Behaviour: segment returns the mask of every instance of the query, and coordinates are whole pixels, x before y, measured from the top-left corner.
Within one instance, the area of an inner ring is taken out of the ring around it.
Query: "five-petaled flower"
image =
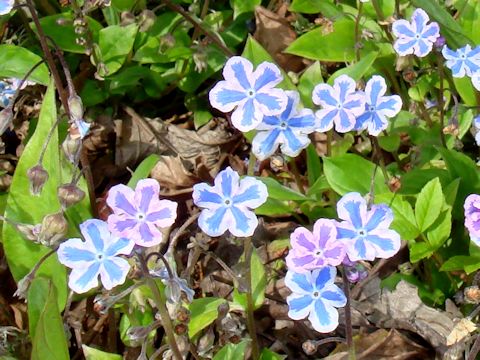
[[[430,20],[428,15],[423,9],[416,9],[412,15],[411,22],[401,19],[394,22],[392,26],[392,32],[397,38],[393,47],[398,54],[402,56],[413,54],[419,57],[424,57],[430,53],[436,40],[440,36],[438,23],[434,22],[428,23]]]
[[[204,232],[210,236],[220,236],[228,229],[234,236],[241,237],[252,236],[258,224],[258,219],[251,209],[255,209],[261,205],[266,201],[268,196],[267,187],[260,181],[252,177],[245,177],[240,180],[238,173],[228,167],[217,175],[214,181],[214,187],[204,183],[196,184],[193,188],[193,200],[196,205],[203,208],[198,221],[199,226]]]
[[[283,78],[280,71],[276,65],[268,62],[262,62],[254,72],[252,63],[243,57],[236,56],[229,59],[225,65],[223,72],[225,80],[218,82],[210,92],[209,97],[211,105],[215,108],[225,113],[233,111],[231,118],[233,126],[243,132],[245,132],[255,129],[262,120],[264,115],[277,115],[284,111],[287,104],[287,97],[284,91],[274,87],[281,82]]]
[[[469,233],[471,240],[478,246],[480,246],[480,195],[474,194],[470,194],[466,199],[464,204],[465,216],[465,226]]]
[[[365,112],[357,118],[355,128],[357,130],[367,129],[369,134],[373,136],[378,136],[379,133],[388,127],[388,122],[387,118],[393,117],[400,112],[402,105],[402,100],[398,95],[384,96],[386,92],[387,88],[385,80],[382,76],[374,75],[367,83],[365,89],[365,97],[366,101],[365,108]]]
[[[316,120],[311,109],[304,109],[298,110],[299,100],[299,94],[295,91],[286,91],[288,98],[287,106],[284,112],[276,116],[265,116],[256,129],[258,131],[252,142],[252,151],[258,159],[263,160],[272,155],[277,149],[279,145],[282,152],[287,155],[293,157],[297,156],[310,142],[308,135],[316,130]]]
[[[296,272],[303,272],[320,268],[328,265],[332,266],[336,266],[341,264],[345,256],[345,244],[337,239],[337,231],[335,225],[335,221],[330,219],[319,219],[314,223],[313,233],[306,228],[300,227],[293,232],[290,237],[291,248],[286,258],[287,268]]]
[[[451,70],[453,77],[460,78],[466,75],[470,77],[474,76],[474,74],[480,71],[480,46],[475,47],[474,49],[468,44],[454,51],[449,48],[445,45],[442,50],[442,53],[446,61],[445,65]]]
[[[108,196],[106,202],[114,212],[108,218],[109,229],[115,234],[132,239],[138,245],[146,247],[150,247],[159,244],[162,240],[162,234],[159,228],[166,228],[172,225],[176,220],[177,203],[169,200],[159,200],[159,194],[160,188],[158,182],[153,179],[141,179],[136,186],[135,191],[128,187],[122,184],[116,185],[109,190]]]
[[[21,79],[14,78],[11,78],[0,81],[0,107],[7,107],[10,103],[14,96],[17,90],[18,89],[22,90],[26,88],[26,87],[30,85],[34,85],[35,83],[31,81],[25,81],[22,83]],[[21,88],[20,86],[21,83]]]
[[[9,13],[12,9],[14,5],[15,1],[13,0],[0,0],[0,15],[5,15]]]
[[[358,193],[353,192],[345,195],[341,198],[337,204],[337,209],[338,217],[343,221],[337,222],[337,239],[345,242],[348,257],[351,261],[366,260],[372,261],[376,258],[389,258],[399,251],[401,243],[400,236],[396,231],[389,229],[393,219],[393,212],[386,204],[373,205],[368,210],[366,200]]]
[[[301,320],[308,316],[308,319],[316,331],[324,333],[333,331],[338,325],[338,313],[337,309],[346,305],[347,300],[341,289],[334,284],[336,273],[336,267],[327,266],[310,272],[298,273],[288,270],[285,280],[285,284],[293,293],[286,298],[289,308],[288,316],[295,320]]]
[[[77,293],[84,293],[98,286],[98,274],[104,287],[109,290],[118,285],[122,284],[125,280],[130,268],[129,262],[118,255],[129,255],[132,251],[135,244],[132,240],[124,237],[118,237],[112,234],[109,230],[106,222],[96,219],[91,219],[84,222],[80,225],[80,230],[86,241],[83,241],[79,238],[73,238],[66,241],[59,246],[57,253],[60,263],[72,269],[70,274],[68,283],[70,288]]]
[[[323,83],[316,86],[313,91],[312,99],[315,104],[322,106],[323,109],[317,111],[315,115],[319,124],[316,130],[320,132],[325,132],[331,129],[335,122],[335,127],[336,131],[344,133],[353,129],[356,121],[356,117],[360,116],[364,111],[365,105],[365,99],[361,92],[355,91],[356,85],[355,81],[347,75],[341,75],[334,80],[334,86]]]

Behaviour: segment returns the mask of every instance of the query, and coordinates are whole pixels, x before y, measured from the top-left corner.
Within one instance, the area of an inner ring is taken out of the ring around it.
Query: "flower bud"
[[[57,213],[46,215],[43,219],[40,232],[38,237],[38,241],[42,244],[46,246],[54,247],[58,242],[64,238],[67,233],[68,229],[68,224],[62,212],[57,212]]]
[[[175,334],[179,335],[183,335],[187,333],[188,329],[187,325],[183,324],[176,324],[174,330]]]
[[[30,184],[30,192],[34,195],[39,195],[41,192],[45,183],[46,183],[49,177],[48,173],[43,167],[40,163],[27,171],[27,177],[29,178]]]
[[[83,113],[84,115],[83,107],[83,103],[81,99],[77,94],[74,93],[69,96],[68,100],[68,104],[70,115],[70,117],[71,121],[75,121],[83,119]]]
[[[13,295],[18,298],[24,300],[28,299],[27,298],[28,291],[32,282],[34,278],[34,273],[32,277],[32,272],[30,272],[17,283],[17,289],[14,293]]]
[[[139,31],[141,32],[145,32],[149,30],[153,25],[155,23],[156,17],[154,12],[150,10],[146,9],[141,12],[139,16]]]
[[[77,156],[79,150],[81,146],[81,138],[79,137],[74,138],[69,134],[66,138],[62,144],[62,148],[66,156],[71,163],[75,163],[75,160]]]
[[[344,267],[348,281],[351,283],[355,283],[360,281],[364,279],[368,276],[368,272],[364,266],[359,263],[357,263],[353,266],[346,266]]]
[[[8,106],[1,111],[0,112],[0,135],[2,134],[8,129],[12,122],[13,118],[13,113],[12,106]]]
[[[66,184],[60,185],[57,189],[57,195],[61,204],[63,209],[65,209],[81,201],[85,196],[85,192],[80,189],[79,187],[72,183]]]
[[[26,224],[16,224],[16,229],[22,236],[28,240],[34,241],[38,241],[38,236],[41,229],[41,224],[34,225]]]
[[[180,307],[179,307],[176,313],[176,320],[182,323],[188,323],[190,320],[190,312],[186,307],[182,306]]]

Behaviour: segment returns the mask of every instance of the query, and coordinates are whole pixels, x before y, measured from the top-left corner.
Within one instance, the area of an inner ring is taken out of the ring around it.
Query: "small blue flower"
[[[10,103],[14,96],[21,83],[21,79],[10,78],[0,82],[0,107],[7,107]],[[36,84],[31,81],[24,81],[20,89],[21,91],[27,86]]]
[[[315,330],[322,333],[327,333],[336,329],[338,325],[338,313],[337,309],[346,305],[347,300],[341,289],[334,284],[336,273],[336,268],[331,266],[327,266],[322,268],[302,273],[297,273],[290,270],[286,273],[285,284],[293,293],[286,298],[289,308],[288,316],[295,320],[300,320],[307,317]]]
[[[480,71],[480,46],[476,46],[473,50],[470,45],[467,45],[454,51],[449,48],[445,45],[442,50],[442,54],[446,60],[446,65],[452,72],[452,76],[458,78],[464,77],[466,75],[472,77],[476,73]]]
[[[251,209],[255,209],[261,205],[266,201],[268,196],[267,187],[260,181],[252,177],[245,177],[240,181],[239,174],[228,167],[217,175],[214,181],[214,187],[204,183],[194,185],[192,198],[195,204],[203,209],[199,217],[198,224],[203,231],[210,236],[220,236],[228,230],[235,236],[240,237],[252,236],[258,224],[258,220],[255,214]]]
[[[336,131],[344,133],[353,129],[356,122],[356,117],[360,116],[364,111],[365,105],[365,101],[363,93],[356,91],[356,84],[354,80],[347,75],[341,75],[334,80],[334,86],[323,83],[316,86],[313,91],[312,99],[315,104],[319,105],[323,108],[315,113],[319,126],[316,130],[320,132],[325,132],[333,128],[334,123]]]
[[[428,15],[423,9],[416,9],[412,15],[411,22],[403,19],[395,21],[392,26],[392,32],[397,38],[393,47],[398,54],[402,56],[413,54],[419,57],[424,57],[430,53],[436,40],[440,36],[438,23],[434,22],[428,23],[430,20]]]
[[[313,111],[309,109],[304,109],[298,110],[299,98],[298,92],[294,91],[286,91],[288,98],[287,107],[283,113],[277,116],[265,116],[261,124],[255,129],[258,131],[252,142],[252,151],[258,159],[263,160],[272,155],[277,149],[280,144],[281,152],[291,157],[297,156],[310,142],[308,134],[314,132],[317,126]]]
[[[9,13],[12,9],[14,5],[14,0],[0,0],[0,15],[5,15]]]
[[[393,219],[393,211],[386,205],[372,205],[368,211],[365,199],[358,193],[352,192],[345,195],[337,202],[337,209],[338,217],[343,221],[337,222],[337,239],[346,242],[347,255],[350,261],[366,260],[371,261],[376,258],[388,258],[397,253],[400,248],[401,243],[400,236],[396,231],[389,229]]]
[[[473,127],[475,136],[475,140],[477,145],[480,146],[480,115],[477,115],[473,120]]]
[[[90,123],[86,122],[82,119],[76,119],[74,120],[75,128],[78,132],[80,139],[83,139],[88,133],[90,129],[91,125]]]
[[[80,230],[85,240],[85,242],[78,238],[73,238],[66,241],[59,246],[57,253],[60,263],[72,269],[69,278],[69,287],[77,293],[84,293],[98,286],[98,274],[104,287],[109,290],[118,285],[124,283],[130,268],[129,262],[118,255],[129,255],[132,251],[135,244],[132,240],[115,236],[110,233],[106,222],[96,219],[91,219],[84,222],[80,226]]]
[[[280,71],[277,66],[271,63],[263,62],[254,72],[252,63],[243,57],[236,56],[229,59],[225,65],[223,72],[225,80],[218,82],[209,94],[210,103],[215,108],[225,113],[233,111],[231,118],[233,126],[243,132],[245,132],[255,129],[262,120],[264,115],[277,115],[283,112],[287,104],[287,97],[283,90],[274,87],[281,82],[283,78]]]
[[[373,136],[378,136],[379,133],[388,127],[388,122],[387,118],[393,117],[400,112],[402,105],[402,100],[398,95],[384,96],[386,92],[387,88],[385,80],[382,76],[375,75],[367,82],[365,90],[366,105],[365,106],[365,112],[357,118],[355,128],[357,130],[367,129],[369,134]]]

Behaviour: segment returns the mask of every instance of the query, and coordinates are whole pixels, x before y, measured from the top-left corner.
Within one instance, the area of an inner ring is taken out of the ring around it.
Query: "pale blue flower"
[[[77,293],[84,293],[98,286],[98,278],[99,274],[102,283],[105,289],[109,290],[116,286],[124,283],[130,268],[129,262],[118,255],[129,255],[132,251],[135,244],[131,239],[116,236],[110,233],[106,222],[96,219],[91,219],[84,222],[80,225],[80,230],[85,240],[85,242],[78,238],[69,239],[60,245],[57,251],[59,262],[72,269],[70,274],[68,283],[70,288]]]
[[[9,105],[21,83],[21,79],[11,78],[0,81],[0,106],[5,108]],[[34,85],[35,83],[31,81],[24,81],[20,89],[22,91],[25,87],[30,85]]]
[[[475,137],[476,144],[479,146],[480,146],[480,115],[477,115],[473,120],[473,125]]]
[[[387,87],[385,80],[382,76],[374,75],[367,83],[365,89],[365,97],[366,101],[365,108],[365,112],[357,118],[355,128],[357,130],[367,129],[368,133],[373,136],[378,136],[379,133],[388,127],[388,118],[392,118],[400,112],[402,105],[402,101],[399,95],[385,96],[383,95],[386,93]]]
[[[315,115],[319,124],[316,130],[320,132],[325,132],[333,128],[334,124],[336,131],[344,133],[353,129],[356,122],[356,118],[364,112],[365,104],[364,95],[360,92],[356,91],[356,84],[354,80],[347,75],[341,75],[334,80],[334,86],[323,83],[316,86],[313,91],[312,100],[316,105],[320,105],[322,109],[316,112]]]
[[[297,273],[290,270],[286,273],[285,284],[293,293],[286,298],[289,308],[288,316],[295,320],[300,320],[307,317],[315,330],[322,333],[327,333],[336,329],[338,325],[338,313],[337,309],[346,305],[347,300],[344,294],[340,288],[334,284],[337,271],[335,267],[327,266],[322,268],[302,273]]]
[[[279,145],[282,153],[291,157],[297,156],[310,142],[308,135],[316,130],[316,121],[312,110],[308,109],[297,109],[300,101],[298,92],[294,91],[286,91],[288,98],[287,107],[284,112],[276,116],[265,116],[256,129],[258,131],[252,142],[252,151],[258,159],[263,160],[272,155],[277,149]]]
[[[233,126],[243,132],[245,132],[255,129],[262,120],[264,115],[277,115],[283,112],[287,104],[287,96],[283,90],[275,88],[283,79],[280,71],[276,65],[268,62],[262,62],[254,72],[252,63],[243,57],[236,56],[229,59],[225,65],[223,72],[225,80],[218,82],[209,94],[210,103],[215,108],[225,113],[233,111],[231,118]]]
[[[239,174],[228,167],[217,175],[214,181],[214,187],[204,183],[194,185],[192,198],[195,204],[203,209],[199,217],[198,224],[203,231],[210,236],[220,236],[228,230],[235,236],[240,237],[252,236],[258,224],[258,220],[255,214],[251,209],[255,209],[261,205],[266,201],[268,196],[267,187],[260,181],[252,177],[245,177],[240,181]]]
[[[402,56],[413,54],[419,57],[424,57],[430,53],[436,40],[440,36],[438,23],[434,22],[428,23],[430,20],[428,15],[423,9],[416,9],[412,15],[411,22],[403,19],[395,21],[392,25],[392,32],[397,38],[393,46],[397,53]]]
[[[442,54],[446,60],[446,65],[451,71],[453,77],[460,78],[466,76],[472,77],[476,73],[480,71],[480,46],[475,47],[474,50],[468,43],[467,45],[454,51],[449,48],[445,45],[442,50]]]
[[[337,222],[337,239],[346,242],[346,249],[349,260],[353,261],[366,260],[372,261],[376,258],[388,258],[397,253],[400,248],[401,242],[400,236],[396,231],[389,229],[393,219],[393,211],[385,204],[377,205],[373,205],[368,210],[366,200],[358,193],[352,192],[345,195],[337,202],[337,209],[338,217],[343,221]]]
[[[82,119],[75,119],[74,122],[76,130],[77,130],[80,137],[82,139],[87,135],[90,129],[91,125],[90,123],[86,122]]]
[[[12,9],[14,5],[14,0],[0,0],[0,15],[5,15],[9,13]]]

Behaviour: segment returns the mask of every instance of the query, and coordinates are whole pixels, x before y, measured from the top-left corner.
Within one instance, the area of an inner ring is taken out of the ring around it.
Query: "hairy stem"
[[[358,12],[355,21],[355,59],[357,63],[360,59],[360,20],[362,16],[363,4],[363,2],[359,2],[358,7]]]
[[[247,301],[247,325],[248,329],[252,342],[252,356],[253,360],[258,360],[260,355],[259,348],[258,339],[256,331],[255,321],[254,314],[254,305],[252,293],[251,268],[251,259],[253,251],[253,246],[252,241],[250,236],[245,241],[244,249],[245,253],[245,258],[247,269],[246,275],[247,277],[247,291],[246,295]]]
[[[344,292],[347,299],[347,302],[345,306],[345,321],[346,337],[349,354],[349,360],[356,360],[355,345],[353,339],[353,330],[351,316],[351,306],[350,287],[349,289],[350,284],[346,275],[345,267],[342,270],[342,274],[344,286]]]

